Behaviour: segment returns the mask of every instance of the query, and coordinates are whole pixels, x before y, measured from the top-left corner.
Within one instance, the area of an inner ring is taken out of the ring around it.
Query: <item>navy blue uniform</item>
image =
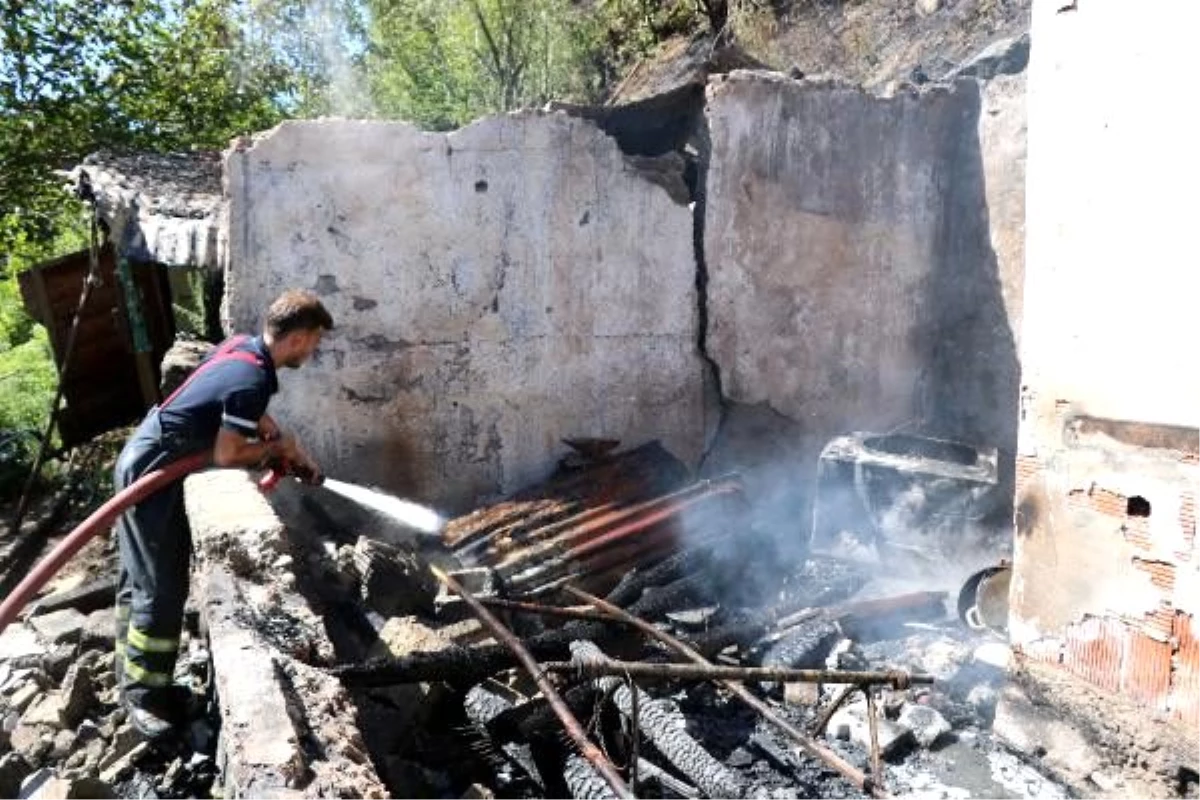
[[[117,671],[127,698],[136,705],[153,703],[154,694],[171,686],[189,583],[191,536],[183,500],[183,479],[179,479],[125,512],[117,522],[120,563],[117,598]],[[184,385],[146,416],[122,451],[115,468],[115,486],[119,492],[149,472],[199,451],[211,451],[222,426],[247,438],[257,438],[257,425],[278,387],[274,364],[262,338],[234,337],[201,364]]]

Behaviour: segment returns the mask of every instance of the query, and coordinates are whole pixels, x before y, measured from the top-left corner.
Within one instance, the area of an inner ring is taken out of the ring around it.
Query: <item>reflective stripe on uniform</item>
[[[254,431],[257,431],[257,423],[249,420],[226,413],[222,413],[222,421],[233,424],[233,425]]]
[[[124,662],[125,675],[135,683],[153,687],[161,687],[171,685],[173,678],[173,673],[154,672],[143,668],[126,655]]]
[[[179,638],[168,638],[152,637],[139,630],[131,624],[128,629],[127,641],[130,646],[145,653],[176,653],[178,649]]]

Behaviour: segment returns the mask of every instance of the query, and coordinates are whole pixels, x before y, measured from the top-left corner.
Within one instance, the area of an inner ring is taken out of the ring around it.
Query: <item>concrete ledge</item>
[[[190,477],[186,484],[186,502],[197,552],[193,583],[210,642],[214,679],[222,720],[219,750],[225,797],[388,797],[387,791],[371,763],[357,726],[355,705],[339,682],[311,664],[332,663],[333,651],[320,618],[296,590],[285,528],[245,472],[216,471]]]

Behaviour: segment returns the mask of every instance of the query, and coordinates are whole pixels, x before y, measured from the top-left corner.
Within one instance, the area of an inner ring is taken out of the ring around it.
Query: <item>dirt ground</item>
[[[0,504],[0,594],[7,594],[70,533],[92,513],[112,496],[111,472],[125,432],[115,431],[78,450],[68,472],[67,464],[51,462],[42,473],[49,476],[34,493],[18,536],[13,536],[12,523],[16,515],[18,500],[11,497]],[[115,574],[117,567],[116,540],[110,528],[101,532],[81,547],[38,593],[39,596],[70,589],[93,580]]]

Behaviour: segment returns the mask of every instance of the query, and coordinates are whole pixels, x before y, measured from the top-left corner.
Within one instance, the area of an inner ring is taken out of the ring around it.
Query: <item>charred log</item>
[[[670,557],[647,569],[630,572],[605,598],[615,605],[624,607],[639,599],[645,589],[664,585],[676,581],[681,577],[702,571],[710,565],[713,559],[713,550],[706,548],[686,550]]]
[[[444,681],[456,686],[469,687],[498,672],[516,665],[516,658],[504,645],[492,644],[468,648],[453,648],[434,653],[413,652],[395,659],[380,659],[335,667],[330,671],[348,687],[369,687],[429,681]],[[569,644],[577,639],[611,642],[629,638],[622,625],[596,622],[572,622],[558,629],[540,634],[522,642],[535,660],[564,660],[569,657]],[[683,607],[707,589],[708,580],[702,575],[688,575],[664,587],[649,590],[629,610],[637,616],[655,618],[669,611]]]
[[[761,660],[763,667],[769,667],[800,669],[813,668],[823,665],[827,654],[841,635],[839,627],[828,619],[817,619],[791,630],[782,638],[768,649]]]
[[[562,770],[563,777],[571,797],[578,798],[582,800],[606,800],[619,797],[587,759],[573,753],[567,757]]]
[[[489,724],[506,711],[514,708],[514,703],[486,684],[479,684],[471,689],[463,699],[464,710],[474,729],[475,734],[486,743],[490,752],[502,757],[523,774],[523,777],[539,786],[544,793],[545,785],[536,766],[531,748],[528,744],[511,742],[501,743],[491,739]]]
[[[673,704],[659,699],[639,699],[636,721],[639,728],[662,754],[706,795],[712,797],[742,797],[747,788],[744,781],[709,753],[686,732],[686,720]],[[629,686],[615,676],[596,679],[595,686],[611,695],[614,703],[624,716],[633,720],[635,700]],[[572,660],[578,668],[597,662],[603,664],[609,660],[600,649],[590,642],[580,641],[572,644]]]

